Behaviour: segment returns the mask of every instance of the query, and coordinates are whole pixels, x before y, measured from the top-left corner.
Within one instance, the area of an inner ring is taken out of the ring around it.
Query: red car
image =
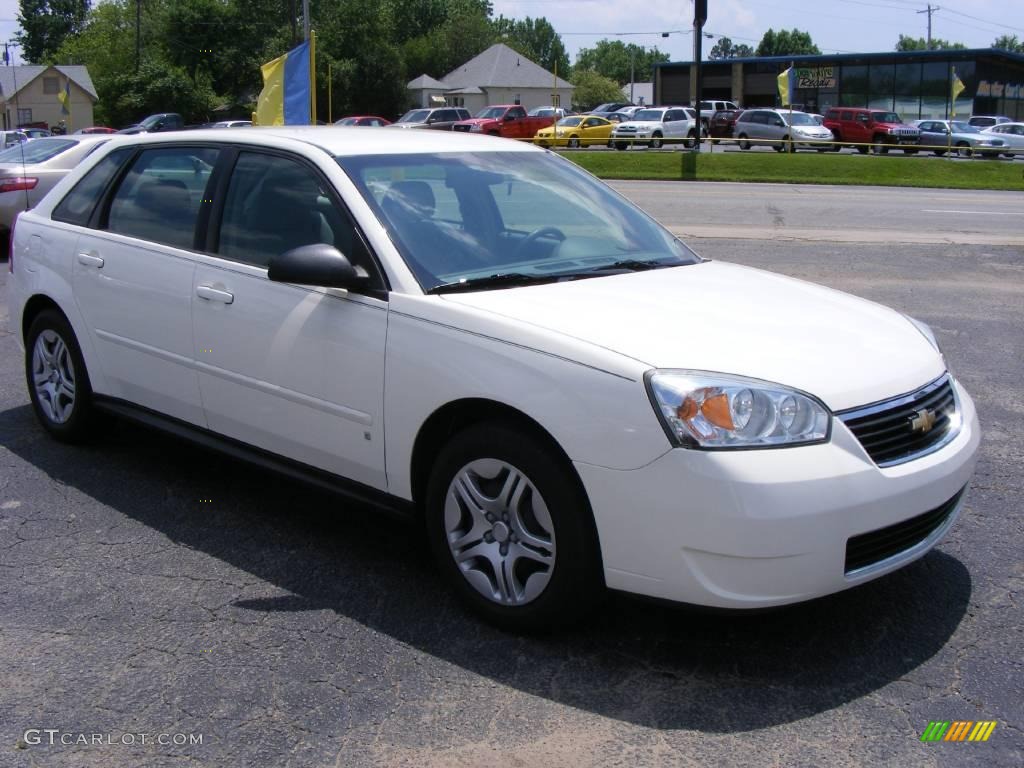
[[[378,116],[349,116],[336,121],[333,125],[346,126],[385,126],[390,124],[390,121]]]
[[[100,126],[92,126],[77,130],[75,133],[82,134],[108,134],[117,133],[116,129]]]
[[[734,130],[737,119],[743,110],[737,109],[728,109],[714,112],[709,121],[711,142],[716,145],[720,140],[734,138]]]

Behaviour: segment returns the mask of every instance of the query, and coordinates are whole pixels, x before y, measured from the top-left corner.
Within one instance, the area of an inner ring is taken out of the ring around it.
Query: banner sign
[[[806,89],[819,88],[830,89],[836,87],[835,67],[829,66],[824,67],[799,67],[795,69],[796,75],[796,87],[799,89]]]

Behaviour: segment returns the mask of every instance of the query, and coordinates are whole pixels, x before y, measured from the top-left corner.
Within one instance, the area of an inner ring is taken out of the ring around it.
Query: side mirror
[[[335,247],[327,244],[320,243],[297,247],[271,259],[268,268],[268,277],[271,281],[324,287],[347,288],[357,287],[368,275],[364,269],[353,266],[346,257]]]

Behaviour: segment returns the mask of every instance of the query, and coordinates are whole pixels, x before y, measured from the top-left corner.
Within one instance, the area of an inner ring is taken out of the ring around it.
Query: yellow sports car
[[[565,117],[558,121],[555,126],[542,129],[535,134],[534,142],[544,147],[555,146],[566,146],[572,148],[595,144],[606,144],[615,124],[603,118],[591,115],[577,115]]]

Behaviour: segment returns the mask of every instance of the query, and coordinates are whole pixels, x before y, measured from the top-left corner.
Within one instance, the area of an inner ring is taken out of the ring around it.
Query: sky
[[[925,38],[927,31],[927,13],[916,14],[930,3],[913,0],[708,0],[708,18],[703,31],[756,47],[767,28],[806,30],[823,53],[893,51],[900,34]],[[573,62],[579,48],[591,47],[603,37],[667,51],[673,61],[692,61],[693,0],[492,0],[495,13],[511,18],[544,16],[561,36]],[[964,43],[970,48],[989,48],[996,37],[1006,33],[1024,40],[1024,0],[932,0],[930,5],[942,7],[932,15],[932,37]],[[702,44],[705,58],[717,39],[705,39]],[[660,35],[665,31],[672,32],[667,39]]]
[[[915,12],[926,8],[929,3],[915,0],[708,0],[708,19],[704,31],[755,47],[768,27],[806,30],[823,53],[892,51],[900,34],[924,38],[927,28],[927,14]],[[492,0],[495,13],[515,18],[544,16],[562,37],[573,61],[579,48],[591,47],[601,38],[617,39],[666,51],[674,62],[692,60],[692,0]],[[969,47],[988,47],[1000,34],[1014,34],[1024,40],[1024,0],[931,0],[941,8],[932,15],[933,37],[962,42]],[[12,40],[17,28],[18,0],[0,0],[0,43]],[[704,39],[705,58],[716,39]],[[671,33],[667,39],[660,35],[666,31]]]

